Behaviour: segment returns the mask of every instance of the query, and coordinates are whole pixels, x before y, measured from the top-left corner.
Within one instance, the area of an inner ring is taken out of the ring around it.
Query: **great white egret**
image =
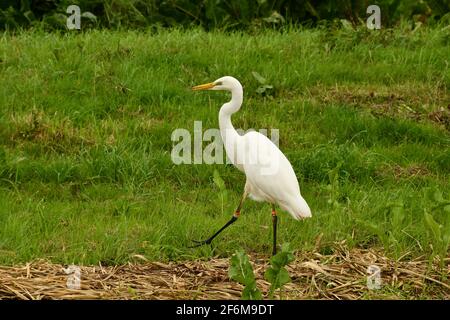
[[[203,241],[195,241],[198,246],[210,243],[222,231],[238,219],[243,202],[248,196],[254,200],[269,202],[272,206],[273,236],[273,248],[272,255],[276,254],[277,215],[275,209],[276,204],[289,213],[295,220],[311,217],[311,211],[307,203],[301,195],[298,181],[290,162],[274,143],[264,135],[253,131],[240,136],[231,123],[231,115],[237,112],[241,107],[243,100],[243,88],[238,80],[230,76],[225,76],[210,83],[194,86],[191,90],[223,90],[231,92],[231,100],[222,106],[219,113],[219,127],[227,156],[236,167],[247,175],[243,195],[237,208],[231,219],[219,230],[209,238]]]

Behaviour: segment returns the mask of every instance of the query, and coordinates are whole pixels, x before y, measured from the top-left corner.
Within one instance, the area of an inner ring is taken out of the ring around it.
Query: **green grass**
[[[11,264],[43,258],[62,263],[103,264],[125,263],[138,254],[153,260],[174,260],[229,256],[240,246],[249,251],[270,253],[271,235],[270,205],[246,201],[240,220],[213,242],[214,248],[189,249],[190,240],[205,238],[228,221],[239,200],[245,180],[243,175],[231,165],[173,165],[170,156],[172,147],[171,134],[175,128],[185,128],[193,132],[194,121],[203,121],[203,128],[217,128],[217,112],[228,96],[217,92],[192,93],[189,86],[214,80],[224,75],[233,75],[244,83],[245,105],[233,118],[235,126],[245,129],[278,128],[280,133],[280,147],[290,160],[299,178],[303,195],[312,209],[314,218],[297,223],[286,214],[280,214],[279,243],[290,242],[294,250],[312,250],[321,234],[320,251],[328,252],[336,241],[346,240],[349,246],[383,246],[387,254],[396,257],[432,256],[450,228],[450,215],[433,195],[436,190],[441,191],[445,200],[450,198],[450,141],[448,108],[450,80],[448,52],[450,35],[448,28],[418,29],[413,31],[403,28],[372,33],[363,28],[354,31],[290,30],[280,33],[269,31],[253,34],[235,33],[229,34],[171,30],[158,33],[91,31],[86,33],[48,34],[32,31],[0,37],[0,264]],[[270,95],[262,96],[256,92],[258,85],[251,71],[259,72],[274,88]],[[228,202],[223,203],[213,179],[214,170],[218,171],[228,190]],[[424,212],[429,212],[440,227],[441,235],[437,235],[425,220]]]

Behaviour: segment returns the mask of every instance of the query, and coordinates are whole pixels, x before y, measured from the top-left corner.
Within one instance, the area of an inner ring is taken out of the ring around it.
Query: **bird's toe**
[[[211,242],[211,240],[207,239],[209,240],[190,240],[196,244],[189,247],[190,248],[194,248],[199,247],[203,245],[210,244]]]

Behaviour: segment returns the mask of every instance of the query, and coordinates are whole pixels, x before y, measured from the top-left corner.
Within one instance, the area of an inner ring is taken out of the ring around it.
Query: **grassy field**
[[[431,259],[436,255],[447,256],[450,239],[450,93],[449,51],[450,29],[442,27],[410,29],[402,27],[395,30],[369,31],[363,28],[355,30],[287,30],[283,32],[266,31],[255,34],[229,34],[171,30],[157,33],[92,31],[85,33],[50,34],[29,32],[0,36],[0,264],[16,264],[42,257],[58,263],[97,264],[120,264],[142,256],[150,260],[186,260],[216,256],[228,257],[240,246],[248,252],[270,253],[271,235],[270,206],[250,201],[245,202],[240,220],[213,242],[214,247],[188,248],[191,239],[205,238],[228,221],[239,200],[244,184],[244,176],[231,165],[174,165],[171,159],[173,129],[184,128],[193,133],[195,121],[203,121],[203,130],[218,127],[217,113],[228,95],[218,92],[192,93],[190,87],[228,74],[240,79],[244,86],[244,107],[232,118],[236,128],[277,128],[280,134],[280,147],[290,160],[299,178],[303,195],[312,209],[313,219],[297,222],[284,213],[279,216],[279,243],[290,242],[295,249],[306,252],[315,249],[325,253],[332,251],[335,242],[345,241],[348,247],[383,247],[386,254],[395,258],[409,259],[424,255]],[[262,75],[274,89],[264,94],[257,93],[259,84],[252,74],[253,70]],[[219,190],[213,180],[215,170],[225,182],[226,192]]]

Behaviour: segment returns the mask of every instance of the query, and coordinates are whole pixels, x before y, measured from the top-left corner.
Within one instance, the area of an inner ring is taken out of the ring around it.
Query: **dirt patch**
[[[68,289],[67,284],[68,276],[65,271],[66,266],[42,261],[35,261],[22,266],[8,267],[0,267],[0,299],[239,299],[243,287],[228,278],[229,258],[175,263],[148,262],[109,267],[100,266],[80,266],[81,282],[81,289]],[[450,283],[447,279],[450,275],[450,258],[446,258],[444,269],[429,266],[428,261],[419,259],[408,261],[397,261],[389,259],[376,250],[356,249],[349,251],[342,248],[329,255],[323,255],[318,252],[298,255],[295,261],[288,267],[292,280],[282,293],[283,299],[361,299],[368,298],[387,299],[398,298],[411,299],[424,297],[429,298],[450,299]],[[270,285],[262,278],[267,266],[267,256],[252,255],[251,260],[257,275],[258,285],[266,295]],[[367,285],[368,268],[373,264],[381,269],[381,290],[369,289]]]

